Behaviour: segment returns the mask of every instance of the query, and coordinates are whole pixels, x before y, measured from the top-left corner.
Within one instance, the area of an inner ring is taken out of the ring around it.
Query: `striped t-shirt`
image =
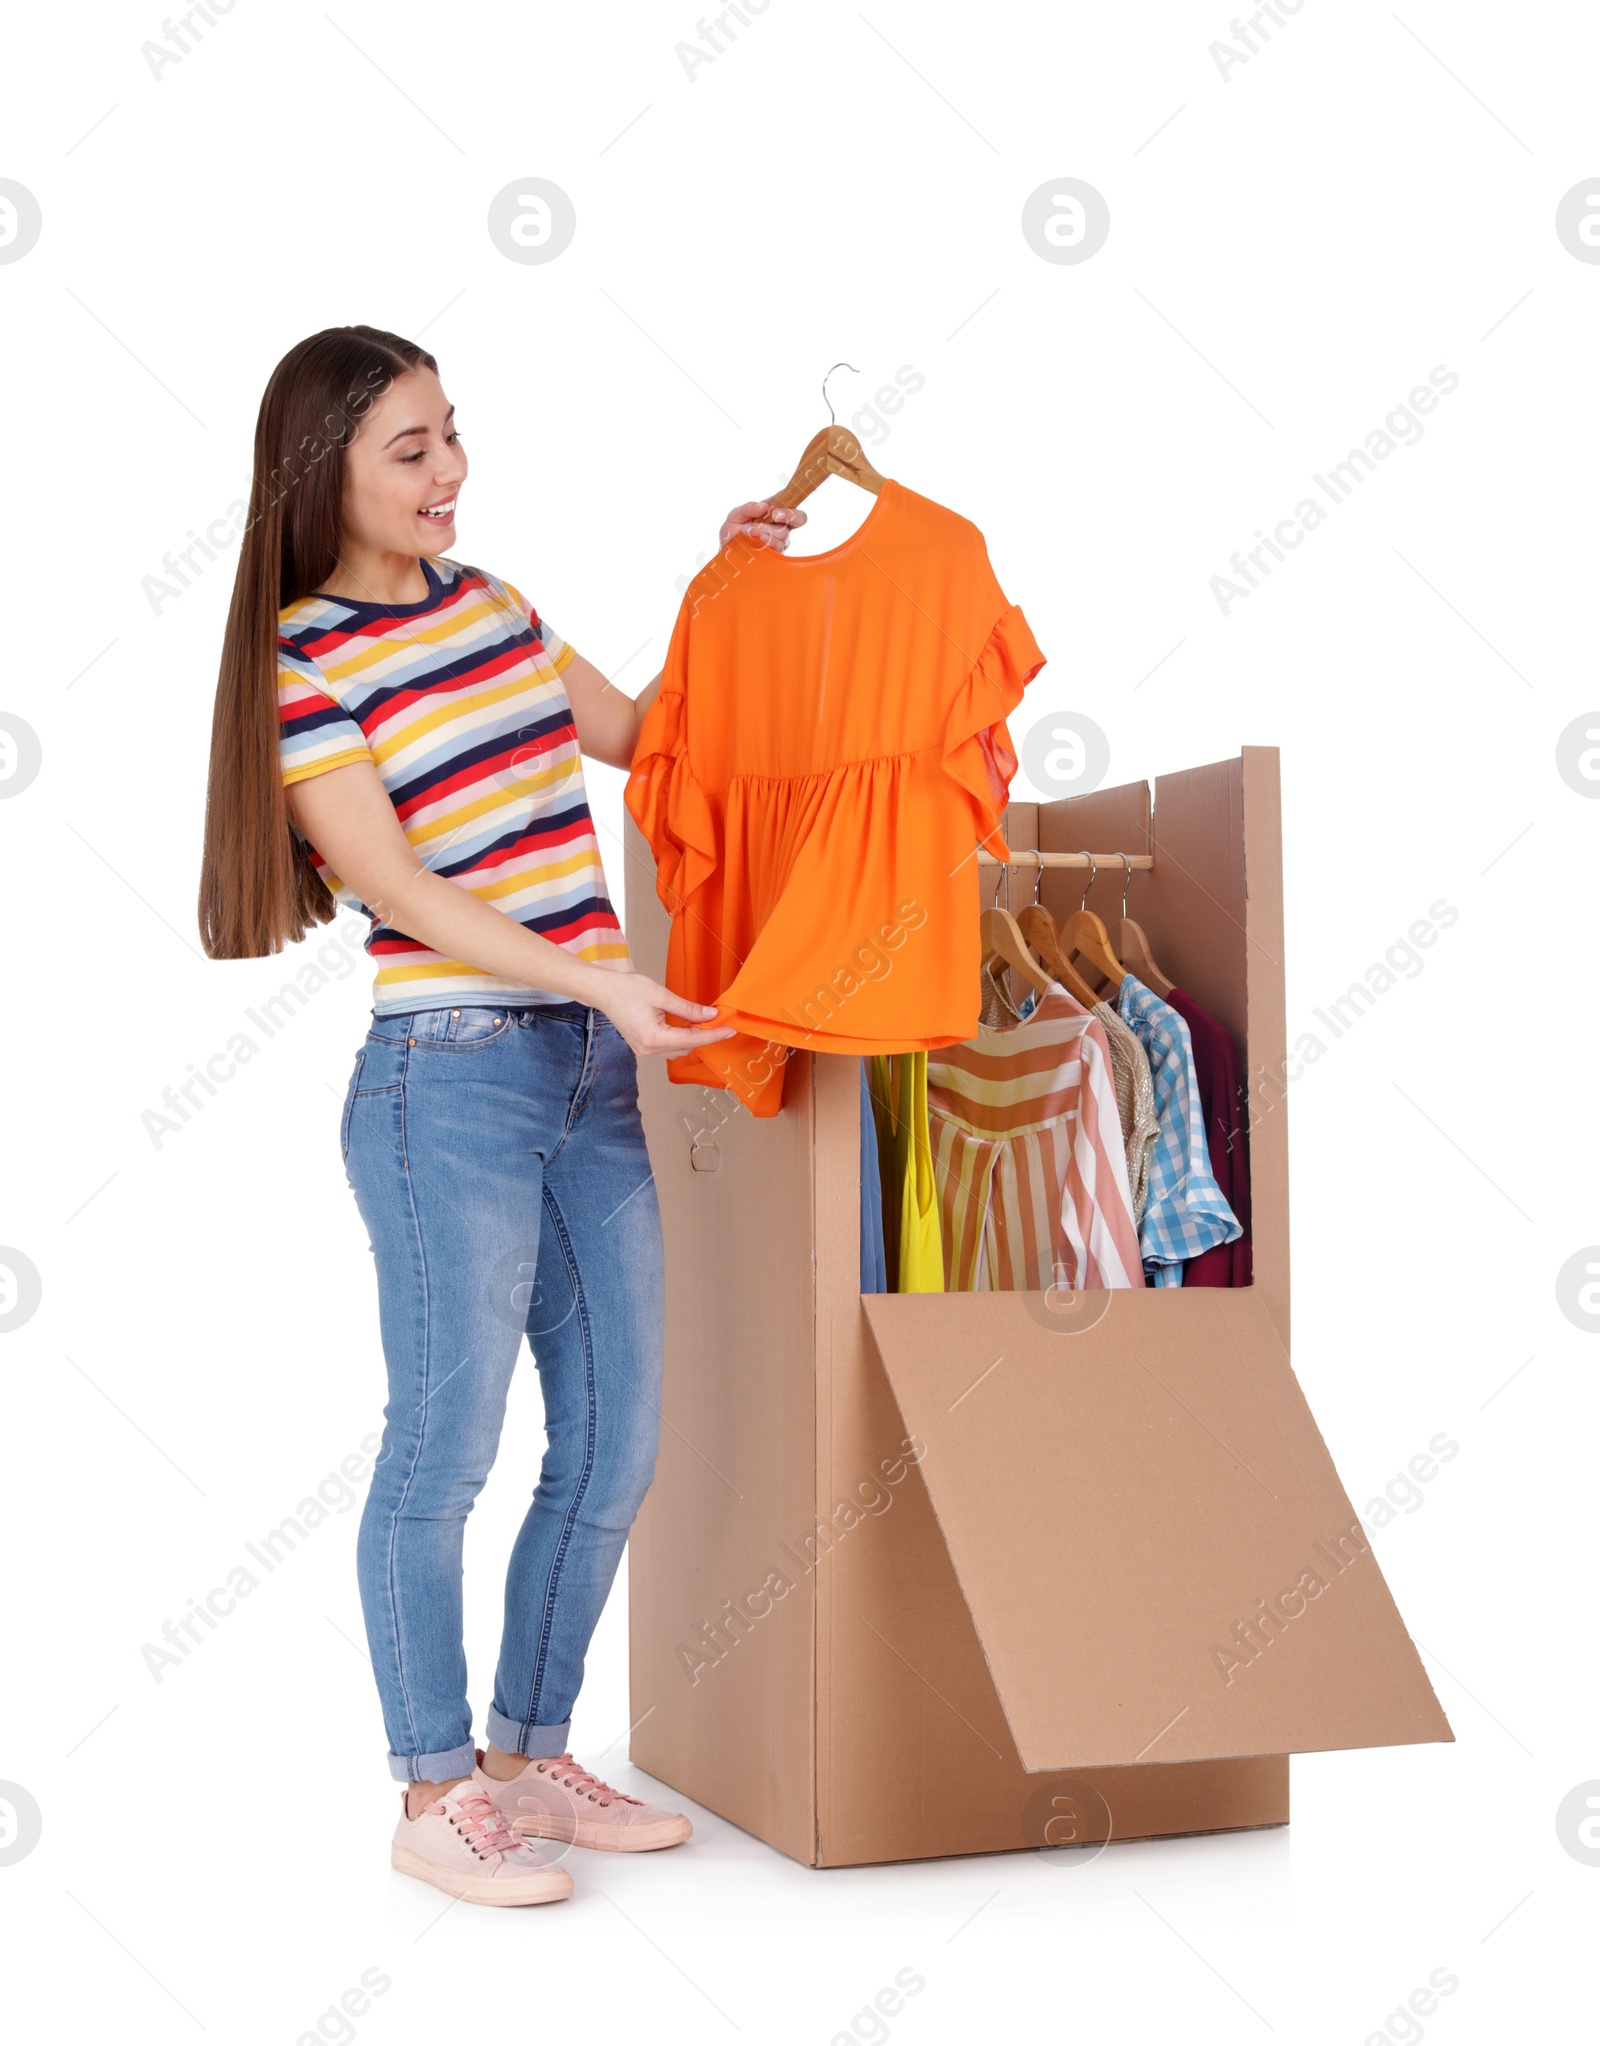
[[[575,654],[510,584],[448,559],[421,560],[429,594],[417,604],[382,605],[317,594],[280,612],[279,684],[281,768],[285,786],[358,760],[372,759],[409,840],[423,863],[573,954],[590,962],[628,958],[626,942],[610,901],[584,785],[577,734],[562,673]],[[366,947],[377,965],[373,1007],[386,1014],[488,1001],[519,1007],[570,999],[451,961],[377,919],[311,847],[317,871],[337,900],[372,919]]]

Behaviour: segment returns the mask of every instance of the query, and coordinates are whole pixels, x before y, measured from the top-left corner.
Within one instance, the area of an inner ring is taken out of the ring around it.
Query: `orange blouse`
[[[855,535],[825,554],[792,558],[737,538],[688,585],[667,653],[660,692],[643,723],[624,800],[656,856],[658,896],[673,916],[665,979],[674,992],[718,1006],[718,1021],[741,1033],[667,1062],[673,1081],[731,1088],[758,1117],[778,1113],[788,1048],[859,1054],[931,1050],[975,1035],[980,999],[977,844],[1006,856],[998,824],[1017,763],[1005,721],[1044,660],[1020,609],[1005,599],[976,525],[890,479]]]

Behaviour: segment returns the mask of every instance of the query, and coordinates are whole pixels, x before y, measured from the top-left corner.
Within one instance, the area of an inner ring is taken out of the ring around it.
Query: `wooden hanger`
[[[1112,948],[1109,930],[1096,913],[1081,909],[1069,917],[1061,932],[1062,947],[1069,955],[1085,959],[1109,982],[1112,995],[1128,972]]]
[[[1153,958],[1146,935],[1138,923],[1124,916],[1121,923],[1120,940],[1124,952],[1131,962],[1131,969],[1141,981],[1164,999],[1170,997],[1174,990],[1174,983],[1165,977]]]
[[[837,474],[875,496],[880,493],[886,481],[869,462],[857,437],[837,422],[827,394],[827,381],[838,367],[854,368],[846,363],[836,363],[823,380],[822,391],[830,413],[830,425],[819,431],[808,443],[791,478],[782,491],[769,498],[772,505],[795,509],[830,475]]]
[[[983,911],[980,923],[980,934],[983,962],[997,958],[1013,969],[1042,996],[1051,984],[1051,975],[1031,953],[1016,920],[1009,911],[994,907]]]
[[[1155,960],[1143,927],[1127,915],[1127,893],[1132,870],[1130,864],[1125,875],[1119,941],[1124,955],[1131,963],[1131,969],[1141,981],[1164,999],[1171,996],[1175,984],[1164,975]]]
[[[1096,1004],[1105,999],[1105,993],[1114,994],[1123,977],[1123,969],[1111,946],[1111,934],[1091,909],[1078,907],[1059,929],[1057,953],[1069,966],[1074,958],[1081,958],[1111,982],[1111,988],[1092,997]],[[1084,888],[1084,903],[1088,898],[1088,891],[1095,886],[1095,854],[1085,853],[1088,860],[1088,883]],[[1077,981],[1086,986],[1081,973]]]
[[[1092,1007],[1099,998],[1065,953],[1053,918],[1042,902],[1035,902],[1024,908],[1017,920],[1022,937],[1053,978],[1086,1007]]]
[[[1036,870],[1035,900],[1025,907],[1016,920],[1019,935],[1032,954],[1044,967],[1051,978],[1064,987],[1084,1006],[1091,1007],[1098,998],[1084,977],[1075,969],[1063,948],[1053,917],[1039,899],[1043,870],[1042,865]]]
[[[1098,872],[1090,854],[1090,875],[1084,891],[1083,906],[1069,917],[1061,930],[1061,947],[1068,957],[1081,956],[1102,975],[1109,985],[1103,994],[1096,999],[1113,999],[1127,971],[1112,949],[1109,932],[1098,915],[1086,909],[1087,898]]]

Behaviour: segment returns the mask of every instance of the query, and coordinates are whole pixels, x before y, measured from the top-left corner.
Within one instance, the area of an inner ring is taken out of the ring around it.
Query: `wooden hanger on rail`
[[[1009,887],[1009,869],[1002,869],[996,872],[994,905],[982,911],[980,919],[980,946],[981,968],[987,971],[996,961],[1015,970],[1022,980],[1042,996],[1051,984],[1051,976],[1029,949],[1017,921],[1008,910],[999,907],[998,897],[1003,874]]]
[[[1043,864],[1042,860],[1033,881],[1033,898],[1017,919],[1017,926],[1035,959],[1062,986],[1087,1009],[1093,1009],[1099,998],[1062,949],[1062,933],[1056,929],[1056,920],[1039,899],[1039,889],[1043,884]]]
[[[1018,924],[1010,912],[996,906],[983,911],[980,924],[980,935],[984,964],[997,960],[1012,968],[1041,995],[1050,987],[1052,976],[1031,952]]]
[[[829,475],[838,474],[876,497],[887,480],[870,464],[857,437],[837,421],[827,394],[827,381],[840,366],[853,370],[854,365],[835,363],[823,380],[822,393],[830,415],[830,425],[819,431],[807,445],[788,484],[768,501],[775,506],[796,509]]]
[[[1127,971],[1112,948],[1108,930],[1100,917],[1087,909],[1087,897],[1097,876],[1097,867],[1092,854],[1088,854],[1090,871],[1080,910],[1071,915],[1061,929],[1061,947],[1068,958],[1082,957],[1103,976],[1109,985],[1097,999],[1113,999]]]
[[[1037,868],[1034,900],[1024,908],[1016,920],[1018,931],[1026,946],[1055,982],[1063,986],[1084,1006],[1091,1007],[1098,998],[1088,983],[1072,964],[1064,950],[1053,917],[1039,898],[1042,881],[1043,863]]]
[[[1165,1000],[1174,990],[1174,983],[1164,975],[1155,960],[1146,935],[1141,925],[1129,917],[1127,911],[1128,889],[1132,873],[1131,860],[1125,874],[1119,940],[1122,951],[1136,977]]]

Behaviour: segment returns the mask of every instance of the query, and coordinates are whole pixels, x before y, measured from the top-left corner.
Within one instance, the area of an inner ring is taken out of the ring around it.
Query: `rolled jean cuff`
[[[571,1720],[554,1726],[537,1726],[511,1720],[491,1705],[487,1713],[486,1728],[488,1739],[503,1752],[534,1758],[554,1757],[567,1752]]]
[[[420,1782],[437,1783],[464,1777],[470,1777],[477,1763],[477,1750],[470,1741],[454,1750],[418,1756],[399,1756],[391,1753],[388,1758],[391,1776],[402,1783]]]

